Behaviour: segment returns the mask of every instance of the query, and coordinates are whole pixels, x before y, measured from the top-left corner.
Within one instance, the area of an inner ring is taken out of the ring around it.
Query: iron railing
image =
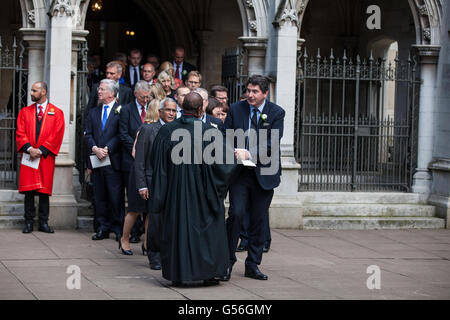
[[[344,53],[342,59],[335,59],[332,51],[328,59],[321,57],[319,49],[317,56],[309,58],[306,49],[299,60],[297,93],[295,150],[297,160],[301,165],[299,191],[410,191],[416,159],[415,144],[418,98],[420,81],[417,77],[417,64],[415,56],[402,63],[397,57],[394,61],[370,58],[362,61],[358,55],[355,62]]]
[[[26,106],[28,70],[24,66],[24,59],[25,47],[22,40],[17,46],[17,40],[14,36],[12,46],[3,47],[1,36],[0,39],[0,83],[3,93],[9,94],[9,98],[3,100],[7,103],[1,103],[0,108],[0,189],[16,189],[18,186],[18,154],[16,151],[15,135],[16,129],[16,120],[19,112],[22,107]]]
[[[248,76],[244,72],[246,52],[244,48],[236,48],[226,49],[225,53],[222,57],[222,83],[228,90],[229,103],[230,105],[238,101],[245,88],[245,83]]]

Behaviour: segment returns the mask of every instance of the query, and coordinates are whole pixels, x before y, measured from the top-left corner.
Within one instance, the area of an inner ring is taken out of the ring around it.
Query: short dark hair
[[[254,86],[259,86],[262,92],[265,93],[269,90],[269,84],[270,82],[268,78],[264,76],[260,75],[252,75],[248,80],[246,86],[247,88],[249,84],[250,84]]]
[[[130,57],[132,53],[139,53],[142,57],[142,52],[141,50],[136,48],[133,48],[129,50],[129,55]]]
[[[199,93],[193,92],[189,92],[191,93],[187,94],[184,100],[182,108],[185,112],[196,114],[197,113],[199,108],[203,107],[203,100]]]
[[[211,95],[214,97],[216,97],[216,93],[219,92],[226,92],[228,95],[228,89],[225,87],[221,85],[213,85],[211,88]]]
[[[208,106],[206,109],[206,113],[210,115],[212,115],[212,113],[215,108],[222,107],[222,105],[220,101],[214,97],[213,96],[209,96],[208,99]]]

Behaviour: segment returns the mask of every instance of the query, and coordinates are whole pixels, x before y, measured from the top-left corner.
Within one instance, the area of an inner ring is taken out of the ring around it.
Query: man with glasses
[[[193,91],[196,89],[201,87],[202,81],[202,75],[197,71],[193,71],[188,74],[186,82],[187,87],[192,91]]]

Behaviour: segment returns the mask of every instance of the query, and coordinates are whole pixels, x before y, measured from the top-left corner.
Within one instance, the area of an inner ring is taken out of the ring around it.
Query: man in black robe
[[[229,257],[225,221],[224,204],[227,188],[236,173],[235,158],[232,164],[223,164],[226,152],[220,131],[208,123],[204,123],[199,119],[203,114],[203,100],[199,94],[192,92],[186,96],[183,104],[184,116],[162,127],[155,140],[151,154],[151,161],[153,172],[150,199],[150,212],[163,215],[161,233],[161,261],[163,278],[173,281],[173,285],[203,280],[207,284],[218,283],[213,279],[225,275],[229,262]],[[214,143],[214,152],[218,159],[213,162],[205,161],[205,149],[212,144],[203,140],[205,132],[216,139],[221,143]],[[218,152],[219,147],[223,153]]]

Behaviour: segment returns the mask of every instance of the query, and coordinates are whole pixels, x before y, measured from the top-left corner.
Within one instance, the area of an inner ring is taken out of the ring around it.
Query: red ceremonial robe
[[[48,102],[44,115],[39,136],[36,142],[37,104],[22,108],[18,116],[17,123],[16,138],[17,152],[21,152],[22,147],[29,142],[34,149],[42,146],[50,151],[49,155],[45,158],[41,156],[38,170],[22,165],[20,166],[19,189],[19,193],[35,190],[40,193],[51,195],[52,191],[55,162],[55,157],[57,156],[63,140],[65,124],[63,111]]]

